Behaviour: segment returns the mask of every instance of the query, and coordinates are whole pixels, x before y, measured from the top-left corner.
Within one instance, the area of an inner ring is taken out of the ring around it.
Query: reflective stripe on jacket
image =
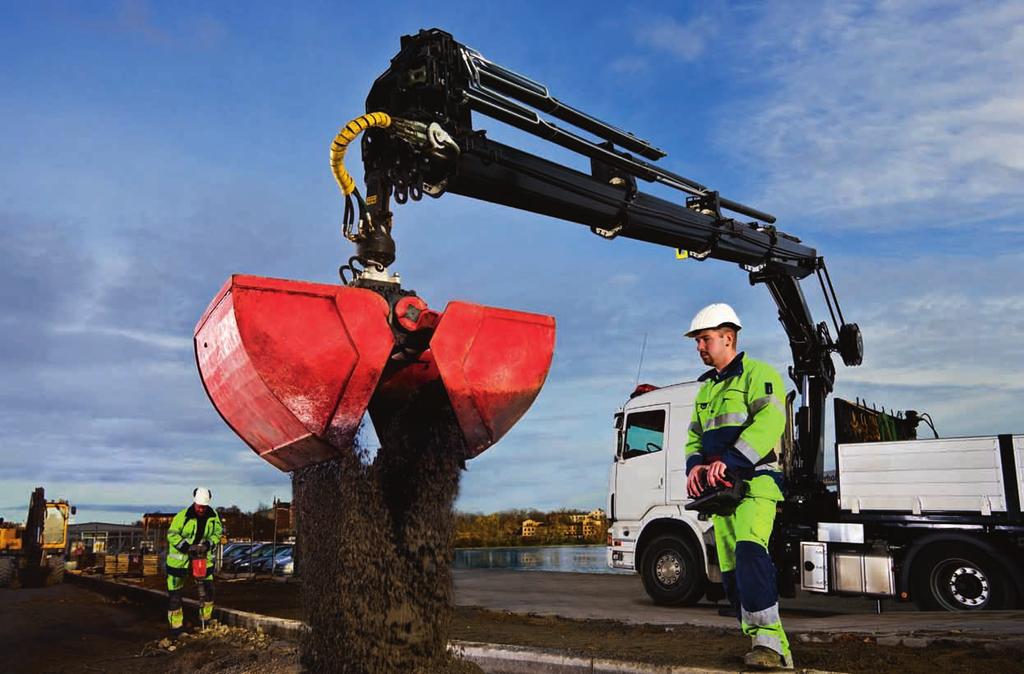
[[[215,546],[219,544],[223,529],[218,513],[211,507],[207,506],[203,518],[196,516],[195,509],[191,506],[178,513],[173,519],[168,529],[167,538],[169,545],[167,557],[167,564],[168,572],[173,574],[172,570],[178,570],[187,568],[189,564],[188,549],[191,545],[204,541],[208,544],[207,563],[209,568],[213,568]],[[201,519],[205,519],[205,523],[203,532],[197,532],[198,524]]]
[[[739,353],[720,374],[714,368],[700,377],[703,384],[696,397],[686,447],[686,464],[687,474],[695,466],[721,460],[735,475],[748,480],[756,476],[770,475],[781,489],[782,477],[778,462],[777,449],[786,425],[783,382],[777,371],[772,366]]]

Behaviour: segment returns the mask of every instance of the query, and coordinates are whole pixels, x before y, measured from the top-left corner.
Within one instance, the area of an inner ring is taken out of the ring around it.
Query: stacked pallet
[[[151,576],[158,575],[162,572],[159,562],[160,554],[153,553],[143,555],[142,566],[142,576]]]
[[[114,565],[109,564],[111,560],[109,554],[107,560],[107,573],[117,575],[126,575],[129,570],[129,553],[119,553],[113,556]]]

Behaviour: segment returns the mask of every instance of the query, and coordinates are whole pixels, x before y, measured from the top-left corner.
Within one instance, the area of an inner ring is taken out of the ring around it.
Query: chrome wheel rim
[[[658,558],[655,564],[655,575],[659,583],[664,586],[669,586],[676,585],[679,581],[682,575],[683,571],[681,560],[677,554],[668,550]]]
[[[954,558],[944,561],[936,566],[932,573],[931,584],[934,594],[944,608],[951,610],[975,610],[984,608],[992,599],[992,587],[989,578],[977,564],[969,560]]]

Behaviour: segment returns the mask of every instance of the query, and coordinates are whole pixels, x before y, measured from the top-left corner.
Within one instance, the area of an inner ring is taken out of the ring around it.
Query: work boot
[[[744,656],[744,665],[749,668],[761,670],[781,669],[792,670],[793,664],[791,656],[782,655],[767,647],[758,645],[753,647],[753,649]]]
[[[184,624],[183,611],[181,608],[174,610],[169,610],[167,614],[171,633],[171,638],[176,639],[184,631],[183,622]]]

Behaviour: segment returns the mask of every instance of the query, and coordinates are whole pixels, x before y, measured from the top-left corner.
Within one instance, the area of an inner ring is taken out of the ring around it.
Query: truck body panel
[[[1007,497],[999,439],[995,437],[970,437],[912,441],[845,444],[838,445],[838,464],[840,509],[854,514],[866,511],[908,512],[914,514],[956,512],[988,515],[1008,512]],[[1018,460],[1015,480],[1018,493],[1020,489],[1020,465]],[[1018,447],[1024,435],[1013,438]]]

